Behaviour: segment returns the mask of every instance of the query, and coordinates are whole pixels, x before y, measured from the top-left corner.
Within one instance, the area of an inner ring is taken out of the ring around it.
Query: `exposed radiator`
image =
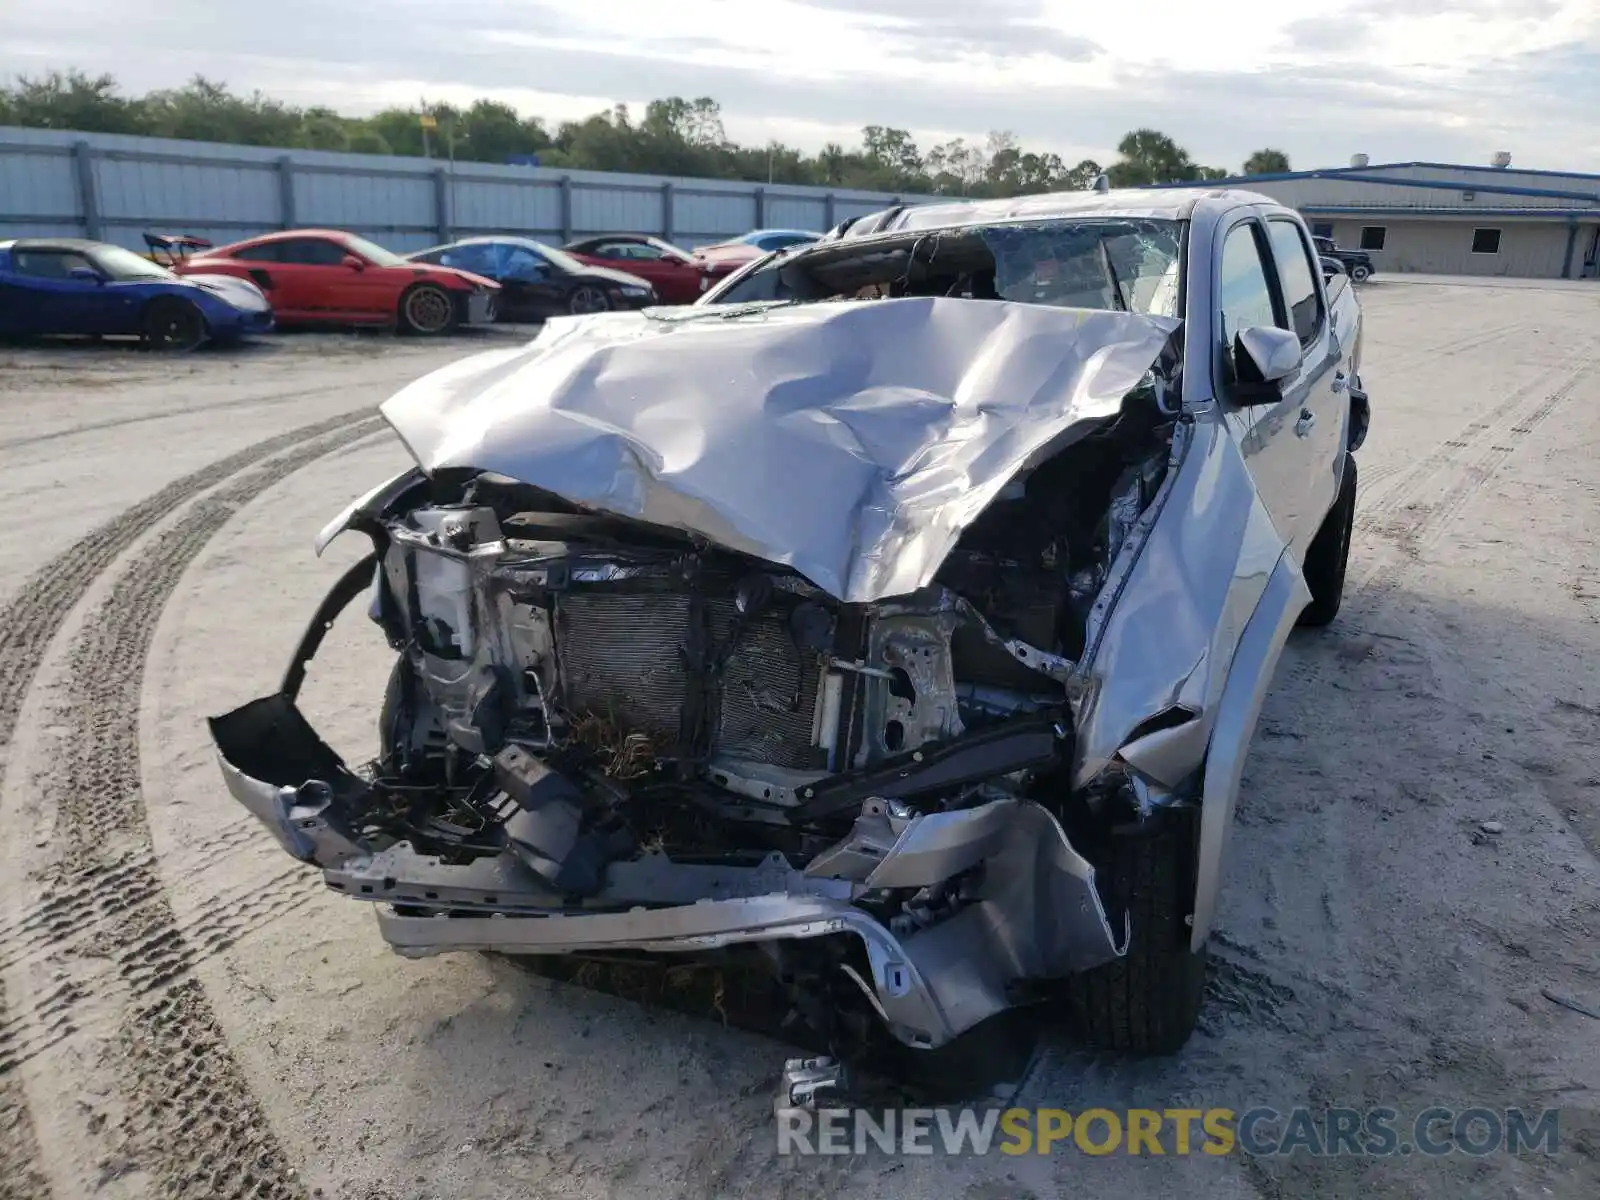
[[[627,595],[577,592],[560,598],[555,609],[555,645],[566,706],[575,713],[591,712],[614,720],[622,729],[675,737],[687,694],[687,679],[682,654],[688,632],[689,598],[670,595]]]
[[[555,641],[566,706],[575,713],[590,712],[611,718],[626,732],[637,731],[675,739],[690,683],[684,657],[691,603],[686,596],[575,592],[558,599],[555,614]],[[826,752],[811,744],[820,678],[821,660],[797,650],[782,616],[770,612],[746,624],[723,669],[713,748],[714,754],[800,769],[825,766]],[[735,628],[737,613],[731,600],[711,599],[706,605],[714,647],[724,647]]]

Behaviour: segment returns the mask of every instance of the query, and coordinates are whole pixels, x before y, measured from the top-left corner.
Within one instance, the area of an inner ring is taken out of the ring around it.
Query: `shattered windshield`
[[[1099,216],[1092,218],[978,226],[818,244],[735,279],[702,302],[713,307],[775,301],[797,303],[925,296],[946,296],[1179,317],[1181,221]]]
[[[1178,230],[1176,222],[1118,220],[984,228],[977,232],[992,254],[995,265],[995,289],[1000,299],[1065,307],[1130,311],[1148,315],[1177,316]]]

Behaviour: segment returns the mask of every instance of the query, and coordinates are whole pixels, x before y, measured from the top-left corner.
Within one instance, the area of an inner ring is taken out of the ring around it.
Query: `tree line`
[[[994,131],[980,142],[959,138],[922,150],[907,130],[868,124],[853,149],[831,142],[814,154],[777,142],[756,146],[735,144],[725,134],[720,105],[713,99],[672,97],[650,101],[639,116],[624,105],[556,125],[485,98],[463,107],[427,102],[356,118],[323,106],[295,107],[257,92],[239,96],[222,83],[198,75],[184,87],[125,95],[114,77],[68,70],[20,77],[0,89],[0,125],[139,135],[251,145],[502,163],[537,154],[540,166],[914,193],[996,197],[1085,188],[1103,171],[1114,186],[1223,179],[1230,171],[1197,163],[1171,136],[1143,128],[1126,134],[1117,145],[1118,158],[1105,166],[1088,158],[1070,166],[1057,155],[1024,149],[1012,132]],[[1277,149],[1252,153],[1240,174],[1288,171],[1288,157]]]

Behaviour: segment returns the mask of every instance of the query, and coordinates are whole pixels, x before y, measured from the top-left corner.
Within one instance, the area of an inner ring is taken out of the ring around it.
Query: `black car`
[[[656,292],[648,282],[621,271],[584,264],[557,249],[527,238],[480,236],[408,254],[407,259],[461,269],[497,281],[502,289],[498,299],[498,319],[505,321],[540,321],[550,316],[642,308],[657,303]]]
[[[1355,283],[1363,282],[1375,274],[1375,265],[1369,252],[1338,247],[1330,237],[1314,236],[1313,241],[1319,256],[1336,260],[1344,266],[1345,272]]]

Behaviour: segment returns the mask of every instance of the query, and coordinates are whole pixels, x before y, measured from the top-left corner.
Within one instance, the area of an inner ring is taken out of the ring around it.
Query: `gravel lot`
[[[1072,1192],[1122,1197],[1600,1196],[1600,1021],[1549,1000],[1547,992],[1600,1011],[1600,671],[1600,289],[1378,282],[1367,286],[1366,380],[1374,404],[1345,612],[1329,631],[1293,636],[1260,726],[1240,805],[1203,1029],[1179,1058],[1141,1063],[1089,1056],[1049,1030],[1014,1103],[1067,1108],[1389,1106],[1411,1116],[1431,1105],[1561,1108],[1561,1155],[1282,1159],[1186,1157],[777,1158],[769,1103],[784,1047],[763,1037],[540,978],[476,956],[407,963],[384,950],[369,915],[284,857],[221,788],[202,719],[271,689],[321,593],[365,544],[357,537],[314,559],[310,539],[344,502],[407,461],[371,409],[407,380],[508,334],[426,343],[379,337],[306,336],[170,360],[118,348],[0,351],[0,605],[0,1198],[311,1196],[348,1198],[801,1196],[1043,1198]],[[303,705],[341,751],[367,753],[388,655],[363,620],[346,619],[314,665]]]

